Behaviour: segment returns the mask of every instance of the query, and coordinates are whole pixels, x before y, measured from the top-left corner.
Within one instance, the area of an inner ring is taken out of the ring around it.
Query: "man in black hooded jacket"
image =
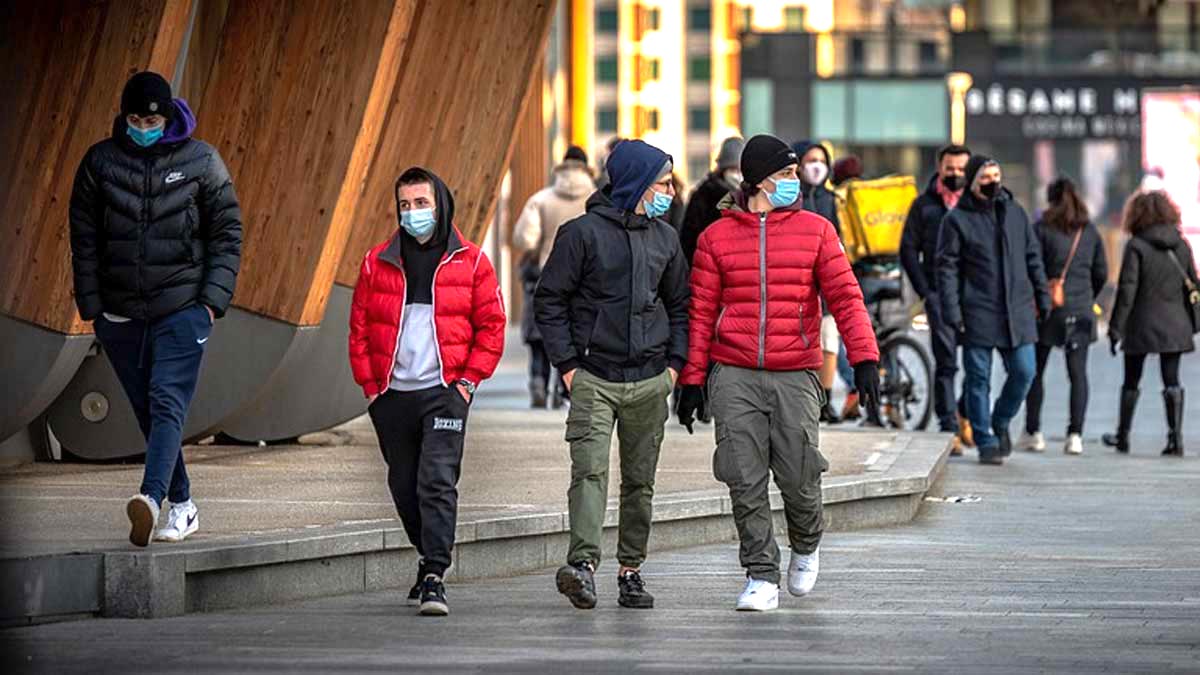
[[[943,219],[936,256],[937,287],[945,321],[958,329],[965,375],[963,398],[981,463],[1002,465],[1012,448],[1008,427],[1024,401],[1036,372],[1034,343],[1038,340],[1038,321],[1050,315],[1051,307],[1039,241],[1025,211],[1001,184],[1001,168],[992,158],[976,154],[967,162],[965,193]],[[999,351],[1008,375],[995,405],[991,407],[990,388],[993,352]]]
[[[230,176],[216,149],[190,137],[197,123],[183,99],[172,99],[170,85],[156,72],[134,74],[125,86],[111,137],[90,147],[76,172],[69,212],[75,299],[81,318],[94,322],[94,332],[123,386],[147,442],[144,476],[139,492],[128,501],[126,511],[131,523],[130,542],[146,547],[152,539],[180,542],[199,528],[181,448],[182,429],[195,388],[203,353],[215,320],[224,315],[231,301],[239,268],[242,237],[241,213]],[[164,498],[173,503],[166,527],[153,533]]]
[[[561,226],[535,293],[535,317],[550,358],[568,386],[572,401],[564,438],[570,445],[572,468],[568,497],[571,535],[566,565],[557,572],[556,585],[577,609],[592,609],[597,602],[593,574],[600,561],[612,431],[617,425],[621,473],[620,518],[617,549],[619,605],[632,608],[653,608],[654,597],[646,591],[638,570],[645,559],[651,522],[654,479],[669,410],[667,399],[687,358],[689,285],[688,268],[676,231],[661,219],[670,206],[674,192],[671,156],[639,140],[626,140],[615,147],[606,164],[610,183],[587,201],[587,213]]]

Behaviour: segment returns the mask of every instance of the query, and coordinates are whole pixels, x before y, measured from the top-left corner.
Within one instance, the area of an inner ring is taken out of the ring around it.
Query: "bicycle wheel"
[[[899,334],[887,338],[881,346],[881,403],[885,406],[890,406],[890,418],[895,426],[908,429],[922,430],[927,427],[932,416],[932,380],[933,370],[931,357],[923,344],[909,334]]]

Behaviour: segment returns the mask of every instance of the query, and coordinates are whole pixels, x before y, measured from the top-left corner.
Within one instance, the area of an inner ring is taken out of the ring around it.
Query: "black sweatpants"
[[[935,365],[933,395],[935,412],[941,432],[953,432],[958,430],[957,413],[962,409],[955,391],[955,380],[958,359],[957,328],[942,321],[941,307],[936,296],[931,295],[926,302],[926,315],[930,330],[930,339]]]
[[[1070,417],[1067,434],[1082,434],[1089,393],[1087,374],[1088,342],[1083,342],[1078,344],[1069,343],[1064,349],[1067,372],[1070,385]],[[1041,430],[1041,413],[1044,397],[1044,388],[1043,375],[1053,347],[1037,343],[1036,348],[1036,375],[1026,399],[1026,432],[1033,434]]]
[[[437,387],[410,392],[389,390],[379,396],[368,408],[388,470],[387,479],[393,499],[407,535],[423,559],[428,572],[442,576],[450,565],[457,518],[457,484],[460,475],[469,405],[456,388]]]

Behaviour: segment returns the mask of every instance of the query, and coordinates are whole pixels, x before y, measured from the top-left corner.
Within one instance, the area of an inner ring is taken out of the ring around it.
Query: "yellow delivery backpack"
[[[862,258],[898,255],[905,220],[912,203],[919,193],[913,176],[891,176],[872,180],[853,179],[847,182],[837,190],[839,215],[844,245],[848,257],[852,263]]]

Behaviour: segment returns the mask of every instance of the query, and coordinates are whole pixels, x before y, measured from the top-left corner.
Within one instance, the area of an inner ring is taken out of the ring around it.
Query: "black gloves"
[[[683,385],[680,390],[677,407],[677,417],[680,424],[686,428],[689,434],[694,434],[693,427],[697,413],[702,412],[705,401],[705,388],[700,385]]]
[[[879,366],[877,361],[864,361],[854,366],[854,376],[855,386],[859,396],[859,402],[868,410],[868,419],[878,419],[879,413],[879,401],[880,397],[879,390]]]

